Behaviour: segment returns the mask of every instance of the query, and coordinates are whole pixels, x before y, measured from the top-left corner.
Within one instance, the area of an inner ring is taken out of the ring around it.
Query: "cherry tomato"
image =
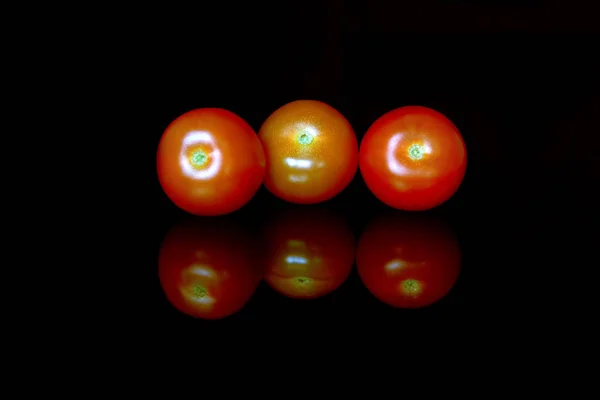
[[[188,220],[174,227],[163,240],[159,255],[159,276],[161,285],[168,300],[177,310],[194,317],[205,319],[220,319],[239,311],[252,297],[262,277],[262,271],[255,253],[255,243],[233,223],[219,217],[209,223],[204,220]]]
[[[400,308],[418,308],[430,305],[438,301],[446,295],[454,285],[460,272],[461,260],[459,245],[454,235],[446,226],[435,220],[430,220],[419,214],[419,217],[411,216],[386,216],[372,222],[360,237],[357,247],[356,259],[359,276],[366,287],[379,300],[389,305]]]
[[[406,106],[388,112],[375,121],[367,131],[360,145],[359,160],[360,171],[367,186],[376,197],[384,203],[394,208],[411,211],[424,210],[438,206],[448,200],[458,189],[466,172],[467,153],[464,141],[460,133],[453,123],[437,111],[422,106]]]
[[[344,220],[323,210],[310,208],[290,211],[279,216],[267,227],[265,236],[266,256],[266,268],[265,281],[275,290],[288,297],[300,299],[310,299],[320,297],[332,292],[344,282],[350,273],[354,260],[354,237]]]
[[[271,114],[262,125],[258,135],[263,144],[267,162],[267,169],[265,179],[265,187],[276,196],[289,202],[301,204],[314,204],[333,198],[345,188],[353,178],[358,168],[358,144],[354,131],[345,117],[332,107],[322,102],[309,100],[299,100],[284,105]]]
[[[163,134],[158,147],[157,166],[159,181],[166,194],[179,208],[196,215],[223,215],[239,209],[252,198],[262,183],[265,171],[265,159],[261,144],[256,134],[247,122],[232,112],[223,109],[211,108],[204,108],[190,111],[175,119],[167,128]]]

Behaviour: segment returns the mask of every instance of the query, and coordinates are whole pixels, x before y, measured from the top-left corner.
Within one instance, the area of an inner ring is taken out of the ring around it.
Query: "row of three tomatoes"
[[[236,114],[220,108],[203,108],[190,111],[176,118],[164,131],[158,147],[157,166],[160,183],[167,196],[180,208],[194,215],[221,215],[231,213],[248,203],[262,184],[274,195],[289,202],[300,204],[316,204],[335,197],[350,183],[358,168],[368,188],[379,200],[393,208],[412,211],[429,209],[444,203],[458,190],[466,171],[466,147],[460,132],[449,119],[437,111],[421,106],[407,106],[395,109],[380,116],[369,128],[359,144],[355,133],[347,119],[334,108],[322,102],[310,100],[298,100],[280,107],[265,120],[257,135],[250,125]]]

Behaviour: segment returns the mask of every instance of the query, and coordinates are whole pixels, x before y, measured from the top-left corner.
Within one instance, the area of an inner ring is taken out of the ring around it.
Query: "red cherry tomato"
[[[315,204],[332,198],[339,194],[350,182],[358,169],[358,146],[355,134],[351,126],[344,116],[327,104],[317,101],[302,100],[289,103],[276,110],[265,121],[259,131],[259,137],[263,144],[267,161],[267,169],[265,179],[265,187],[276,196],[289,202],[301,204]]]
[[[164,239],[159,254],[159,276],[161,285],[168,300],[178,310],[193,317],[205,319],[220,319],[237,312],[248,302],[254,293],[262,277],[262,271],[255,253],[256,249],[250,238],[229,221],[218,219],[210,221],[210,225],[205,220],[189,220],[173,228]]]
[[[286,296],[299,299],[310,299],[320,297],[332,292],[342,284],[348,276],[353,265],[355,240],[345,221],[322,210],[314,209],[302,209],[282,214],[266,228],[266,261],[267,271],[264,279],[273,289]]]
[[[412,211],[430,209],[447,201],[458,189],[466,172],[467,153],[464,141],[460,133],[451,121],[437,111],[422,106],[407,106],[390,111],[375,121],[367,131],[360,145],[359,166],[366,185],[379,200],[393,208]]]
[[[458,242],[452,232],[437,221],[423,217],[419,218],[403,216],[391,217],[387,216],[371,222],[358,241],[356,259],[358,273],[363,283],[372,294],[381,301],[389,305],[400,308],[418,308],[433,304],[445,296],[454,285],[460,272],[461,258]]]
[[[158,175],[162,188],[170,199],[180,208],[195,215],[220,215],[232,212],[242,207],[252,198],[262,183],[265,170],[265,158],[259,139],[248,123],[230,111],[214,108],[205,108],[190,111],[175,119],[167,128],[163,134],[158,147],[157,162]]]

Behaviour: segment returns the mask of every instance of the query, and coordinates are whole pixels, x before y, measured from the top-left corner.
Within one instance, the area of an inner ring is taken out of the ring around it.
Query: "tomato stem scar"
[[[195,286],[194,289],[194,294],[198,297],[202,298],[202,297],[206,296],[207,293],[205,289],[201,286]]]
[[[414,160],[417,160],[422,159],[424,151],[424,147],[418,144],[414,144],[409,148],[408,153],[410,158]]]
[[[312,284],[312,279],[308,277],[296,277],[295,279],[297,288],[298,287],[310,287],[311,282]]]
[[[422,289],[421,284],[418,280],[412,279],[407,279],[403,281],[402,281],[401,285],[402,289],[403,292],[408,295],[414,296],[418,295],[421,291]]]
[[[194,166],[199,166],[197,167],[203,166],[206,162],[208,157],[207,156],[205,152],[201,150],[197,150],[199,151],[194,152],[191,157],[191,161]]]
[[[312,137],[314,136],[309,133],[303,132],[298,137],[298,142],[301,144],[310,144],[313,140],[314,138]]]

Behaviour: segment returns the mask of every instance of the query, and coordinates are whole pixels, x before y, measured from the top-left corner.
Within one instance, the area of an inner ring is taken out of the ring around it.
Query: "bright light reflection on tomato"
[[[430,305],[442,299],[453,287],[460,272],[461,258],[459,246],[454,234],[442,223],[424,216],[387,215],[372,222],[363,233],[358,242],[356,258],[358,273],[365,286],[379,300],[389,305],[400,308],[418,308]]]

